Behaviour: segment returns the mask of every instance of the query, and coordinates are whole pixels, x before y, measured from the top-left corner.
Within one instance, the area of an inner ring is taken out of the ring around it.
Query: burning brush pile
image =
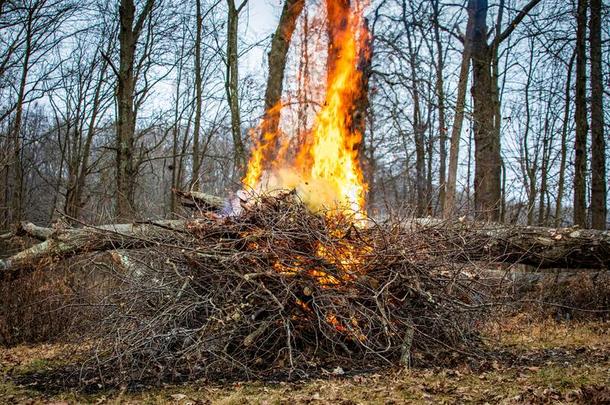
[[[439,233],[430,230],[414,231],[390,224],[378,225],[366,219],[366,227],[343,213],[314,214],[292,193],[283,193],[272,197],[262,197],[238,216],[222,218],[206,217],[189,222],[184,230],[151,249],[129,251],[123,262],[127,271],[115,272],[116,288],[100,303],[106,315],[95,341],[99,369],[128,380],[148,378],[175,379],[199,377],[216,378],[265,378],[283,376],[301,377],[323,369],[363,370],[398,365],[422,365],[454,358],[456,353],[467,351],[476,340],[472,332],[475,314],[470,282],[441,255]]]
[[[291,137],[269,121],[279,120],[279,105],[266,113],[243,180],[244,200],[233,200],[222,216],[208,211],[188,221],[163,221],[69,230],[5,261],[5,267],[22,268],[37,260],[50,268],[57,262],[45,256],[81,255],[84,262],[80,268],[106,269],[105,284],[111,286],[97,306],[101,320],[88,341],[94,342],[96,374],[121,380],[205,378],[299,377],[325,370],[362,370],[388,366],[436,364],[473,348],[477,303],[472,282],[453,261],[459,250],[438,228],[413,229],[398,221],[379,224],[365,216],[365,185],[359,157],[363,129],[357,113],[366,87],[360,62],[370,57],[369,38],[362,15],[364,2],[327,2],[329,42],[326,96],[309,130]],[[100,259],[111,250],[110,266]]]

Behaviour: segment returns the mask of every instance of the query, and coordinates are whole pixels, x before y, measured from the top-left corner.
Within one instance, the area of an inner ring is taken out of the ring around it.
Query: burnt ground
[[[363,370],[322,370],[319,376],[306,380],[251,382],[240,381],[226,382],[199,381],[177,384],[150,385],[145,382],[131,386],[107,389],[96,379],[79,383],[80,368],[75,366],[81,350],[70,346],[49,344],[0,348],[0,403],[88,403],[111,404],[121,403],[232,404],[255,403],[345,403],[504,403],[508,404],[583,403],[610,404],[610,322],[561,322],[536,319],[529,315],[522,314],[488,323],[481,328],[487,350],[483,358],[474,357],[459,360],[452,368],[431,366],[417,369],[395,369],[378,372]]]

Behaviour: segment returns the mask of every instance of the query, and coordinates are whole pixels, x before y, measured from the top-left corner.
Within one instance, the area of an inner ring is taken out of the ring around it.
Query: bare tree
[[[202,80],[201,57],[201,48],[202,36],[203,20],[201,0],[196,0],[196,29],[194,62],[195,88],[195,111],[193,135],[193,164],[191,182],[191,188],[196,191],[199,190],[199,178],[201,166],[200,145],[200,133],[202,109]]]
[[[555,226],[560,226],[561,222],[563,203],[563,198],[565,190],[565,175],[567,159],[567,138],[569,125],[572,75],[576,53],[573,52],[567,67],[567,75],[564,93],[564,108],[562,129],[561,134],[560,157],[559,177],[555,211]]]
[[[419,70],[417,60],[417,51],[413,42],[413,30],[416,25],[415,14],[411,9],[411,19],[407,19],[407,2],[402,0],[402,21],[404,26],[407,42],[408,61],[410,65],[411,96],[413,101],[413,130],[415,142],[416,158],[416,190],[417,196],[416,215],[421,216],[425,215],[427,202],[425,183],[425,150],[424,146],[425,138],[425,123],[423,122],[422,109],[420,97],[420,81],[417,74]]]
[[[434,40],[436,47],[436,57],[435,72],[436,74],[435,87],[437,99],[438,119],[439,143],[439,198],[440,212],[444,212],[446,181],[446,162],[447,154],[446,150],[447,138],[447,127],[445,115],[445,104],[444,63],[444,51],[440,31],[439,16],[440,12],[438,0],[432,0],[432,19],[434,34]]]
[[[531,0],[508,25],[506,29],[502,31],[502,20],[504,9],[504,0],[500,3],[494,38],[488,43],[487,15],[489,7],[487,0],[469,0],[469,14],[473,19],[473,42],[472,47],[474,112],[473,110],[475,148],[475,210],[478,217],[489,220],[496,221],[500,219],[501,188],[501,176],[502,160],[500,150],[500,127],[501,123],[498,84],[498,50],[501,43],[508,38],[519,24],[527,15],[541,0]]]
[[[590,0],[590,21],[589,25],[590,31],[591,93],[591,171],[592,175],[591,184],[591,227],[597,229],[605,229],[607,221],[607,188],[606,165],[606,137],[604,133],[603,88],[604,90],[602,64],[602,41],[601,34],[602,0]]]
[[[576,123],[575,146],[574,177],[573,207],[574,211],[574,224],[584,227],[587,225],[586,212],[586,149],[588,128],[587,119],[586,94],[586,32],[587,10],[587,0],[578,0],[577,13],[576,56],[576,72],[575,119]]]
[[[40,85],[55,68],[54,63],[38,72],[38,76],[31,82],[31,72],[35,64],[38,68],[43,60],[54,50],[65,37],[60,33],[59,28],[75,8],[70,2],[45,0],[29,0],[22,3],[20,7],[15,7],[14,12],[18,13],[16,20],[11,23],[19,27],[19,34],[16,40],[8,47],[0,74],[5,70],[15,53],[21,53],[17,65],[20,71],[16,92],[16,101],[5,113],[3,118],[14,112],[6,146],[9,156],[4,168],[4,180],[5,184],[3,218],[5,224],[16,223],[22,220],[24,186],[22,146],[22,128],[24,111],[29,101],[27,96],[39,90]],[[33,98],[42,97],[38,95]]]
[[[472,40],[474,17],[469,15],[466,31],[462,38],[463,46],[462,57],[457,88],[457,97],[454,118],[452,125],[450,140],[449,165],[448,176],[446,187],[443,214],[444,218],[449,218],[453,214],[456,188],[459,153],[459,148],[466,104],[466,96],[470,66]],[[470,7],[469,12],[474,12]]]
[[[116,202],[116,218],[128,220],[135,216],[134,193],[137,173],[137,169],[134,160],[134,143],[136,119],[136,113],[134,105],[136,78],[134,72],[136,64],[136,47],[146,21],[152,11],[154,4],[154,0],[147,0],[139,15],[137,17],[134,0],[121,0],[119,11],[120,28],[119,32],[120,60],[118,71],[115,72],[117,76],[117,111],[116,178],[117,189]]]
[[[233,139],[234,151],[234,165],[238,172],[242,169],[246,162],[246,154],[241,132],[241,121],[239,101],[238,46],[238,29],[239,15],[246,5],[249,0],[244,0],[238,5],[232,0],[227,0],[228,7],[227,24],[226,72],[225,81],[225,88],[231,114],[231,131]]]

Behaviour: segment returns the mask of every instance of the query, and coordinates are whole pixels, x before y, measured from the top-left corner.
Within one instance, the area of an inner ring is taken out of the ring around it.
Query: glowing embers
[[[253,268],[264,266],[266,270],[247,275],[249,280],[253,277],[269,277],[286,286],[292,297],[296,311],[291,312],[290,317],[296,321],[321,322],[328,327],[327,331],[340,334],[346,339],[361,342],[365,339],[357,313],[346,312],[328,303],[328,299],[343,301],[343,297],[372,290],[367,273],[369,269],[368,264],[374,248],[365,241],[368,230],[355,228],[349,219],[341,215],[328,215],[312,214],[296,199],[288,193],[274,198],[266,196],[246,209],[245,213],[253,212],[262,205],[266,205],[268,210],[279,210],[283,214],[276,217],[270,224],[266,215],[256,216],[249,225],[244,227],[239,234],[239,240],[255,260],[250,263]]]

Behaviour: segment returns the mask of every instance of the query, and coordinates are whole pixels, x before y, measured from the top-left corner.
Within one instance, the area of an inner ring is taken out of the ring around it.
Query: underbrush
[[[107,294],[112,287],[94,256],[88,255],[78,260],[69,259],[61,262],[48,262],[42,267],[26,272],[18,277],[3,279],[0,283],[0,345],[12,346],[24,343],[64,342],[78,340],[98,325],[104,314],[103,309],[96,305],[102,295]]]
[[[610,320],[610,272],[606,271],[561,271],[539,274],[535,283],[521,283],[516,286],[516,292],[511,299],[521,303],[516,310],[522,312],[527,312],[538,315],[542,318],[552,317],[558,320],[568,321],[573,320]]]

